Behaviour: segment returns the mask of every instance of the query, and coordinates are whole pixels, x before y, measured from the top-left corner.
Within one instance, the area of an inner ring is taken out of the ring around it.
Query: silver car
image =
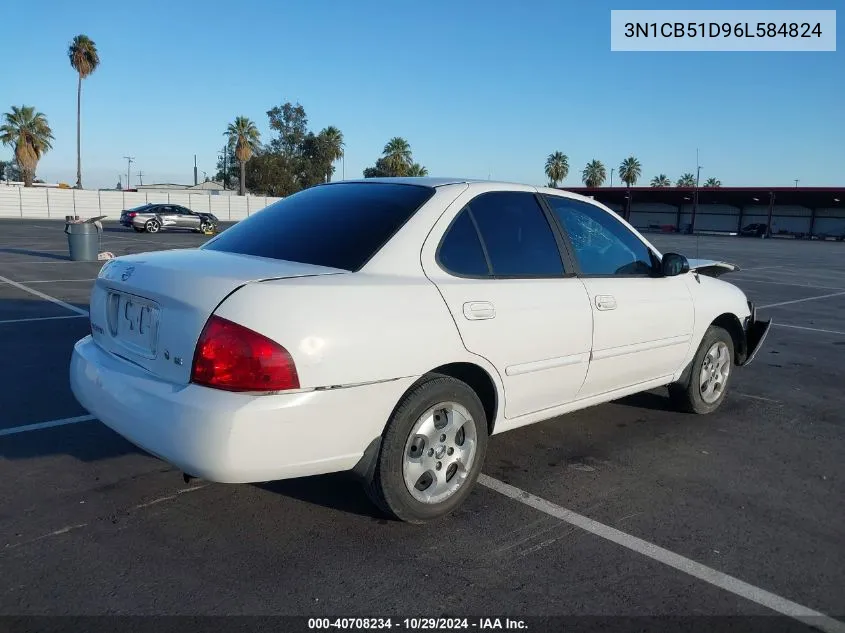
[[[159,203],[143,205],[121,212],[120,221],[121,225],[132,228],[138,232],[156,233],[163,229],[177,229],[208,233],[216,231],[219,222],[217,217],[210,213],[196,212],[180,205]]]

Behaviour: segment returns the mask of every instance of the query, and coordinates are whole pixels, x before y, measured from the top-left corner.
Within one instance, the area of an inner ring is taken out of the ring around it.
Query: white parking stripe
[[[478,480],[481,485],[532,508],[671,567],[734,594],[829,633],[845,633],[845,623],[781,597],[670,551],[574,512],[501,481],[482,474]]]
[[[6,324],[23,323],[41,321],[55,320],[74,319],[83,318],[88,315],[66,315],[62,316],[40,317],[24,318],[16,319],[0,320],[0,324]]]
[[[24,280],[27,285],[31,284],[50,283],[84,282],[96,281],[96,278],[88,278],[84,279],[59,279],[37,280]]]
[[[814,289],[828,289],[832,290],[845,291],[845,288],[832,286],[823,286],[805,283],[794,283],[774,281],[745,277],[741,277],[735,275],[730,278],[735,279],[739,284],[746,283],[757,283],[773,285],[779,285],[797,287],[802,287]]]
[[[24,291],[61,306],[79,315],[88,316],[89,312],[60,300],[56,298],[33,289],[10,279],[0,276],[0,281],[4,282]]]
[[[845,295],[845,292],[838,292],[824,295],[805,298],[764,305],[758,306],[758,309],[763,309],[788,305],[804,302],[829,298]]]
[[[832,330],[802,326],[774,322],[773,325],[781,327],[803,330],[825,333],[833,334],[838,335],[845,335],[845,332],[841,331]]]
[[[89,415],[80,416],[27,425],[8,428],[0,429],[0,436],[5,436],[18,434],[32,431],[61,426],[90,421],[96,419],[93,415]]]

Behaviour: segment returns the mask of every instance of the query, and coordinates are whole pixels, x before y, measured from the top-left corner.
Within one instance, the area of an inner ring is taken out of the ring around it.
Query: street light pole
[[[127,156],[122,157],[127,160],[127,181],[125,189],[130,189],[130,177],[131,163],[134,162],[134,157]]]
[[[615,168],[612,168],[610,172],[610,186],[612,189],[613,185],[613,176]]]

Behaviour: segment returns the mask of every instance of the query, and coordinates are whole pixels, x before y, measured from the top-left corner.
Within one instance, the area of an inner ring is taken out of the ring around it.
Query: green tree
[[[95,43],[86,35],[82,34],[74,37],[69,46],[67,52],[71,65],[78,74],[77,115],[77,177],[76,188],[82,189],[81,150],[81,101],[82,81],[93,73],[99,65],[100,61]]]
[[[0,140],[4,145],[15,146],[15,157],[22,174],[25,187],[31,188],[38,162],[47,151],[52,148],[51,142],[54,138],[45,115],[32,107],[24,105],[20,107],[12,106],[11,111],[4,114],[5,123],[0,128]]]
[[[413,160],[412,150],[407,140],[401,137],[392,137],[384,147],[382,155],[376,162],[375,166],[366,168],[363,173],[365,178],[384,177],[398,177],[427,175],[427,169]]]
[[[703,186],[707,188],[717,188],[721,187],[721,181],[714,177],[711,177],[706,180]]]
[[[688,188],[690,187],[694,187],[696,183],[696,178],[694,174],[690,173],[685,173],[677,180],[676,185],[678,187],[684,187]]]
[[[638,159],[633,156],[630,156],[622,161],[619,167],[619,174],[620,178],[626,185],[628,187],[635,185],[641,175],[641,165]]]
[[[240,116],[235,119],[234,123],[229,124],[225,133],[228,137],[229,145],[234,148],[235,156],[239,163],[240,167],[240,176],[239,195],[245,195],[246,187],[246,172],[245,167],[246,163],[260,146],[260,134],[254,123],[248,118],[244,116]]]
[[[582,180],[586,187],[601,187],[606,179],[606,169],[601,161],[594,159],[586,164],[582,174]]]
[[[669,178],[664,174],[660,174],[652,179],[651,184],[652,187],[660,188],[667,187],[671,187],[671,182]]]
[[[564,180],[568,176],[569,168],[568,157],[559,150],[550,154],[547,158],[545,165],[545,173],[549,179],[551,187],[557,187],[558,183]]]
[[[22,180],[22,176],[19,168],[15,161],[0,161],[0,180],[18,182]]]
[[[328,126],[319,133],[325,139],[331,160],[326,178],[327,183],[331,181],[331,177],[334,172],[334,168],[332,164],[343,157],[345,145],[342,132],[336,126]]]
[[[308,119],[303,106],[299,103],[293,104],[288,102],[280,106],[276,106],[267,112],[271,130],[279,132],[279,136],[271,141],[270,149],[275,152],[279,152],[289,158],[301,155],[303,144],[308,133]]]
[[[407,140],[401,137],[392,137],[384,147],[383,152],[383,156],[389,169],[397,176],[406,176],[409,169],[413,163],[411,147]]]

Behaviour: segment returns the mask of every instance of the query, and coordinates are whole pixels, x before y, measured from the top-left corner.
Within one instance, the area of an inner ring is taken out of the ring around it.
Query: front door
[[[497,369],[504,388],[504,416],[511,419],[572,401],[580,390],[587,373],[592,332],[592,314],[585,286],[566,267],[561,252],[562,242],[534,192],[528,188],[480,193],[472,186],[449,208],[461,211],[444,214],[423,249],[423,264],[426,274],[438,287],[454,319],[467,350],[485,358]]]
[[[594,324],[591,358],[588,376],[577,398],[586,398],[672,375],[680,368],[689,348],[694,324],[694,308],[691,294],[683,276],[665,277],[659,276],[657,258],[644,241],[611,213],[590,203],[561,196],[544,197],[566,232],[578,269],[579,276],[588,293]]]
[[[200,217],[185,207],[176,206],[174,208],[176,215],[176,225],[181,228],[193,229],[198,230],[200,226]]]

